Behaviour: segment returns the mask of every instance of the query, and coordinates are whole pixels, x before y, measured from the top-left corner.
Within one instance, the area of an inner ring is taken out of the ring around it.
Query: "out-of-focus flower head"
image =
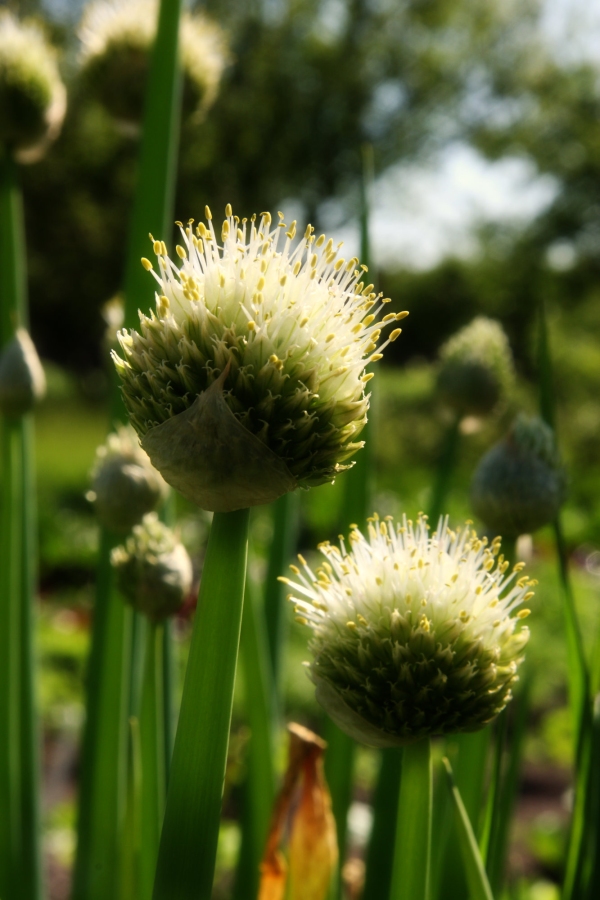
[[[484,455],[475,472],[471,487],[471,502],[474,511],[489,530],[511,539],[535,531],[554,520],[565,497],[566,480],[552,429],[539,418],[519,414],[507,435]]]
[[[140,522],[145,514],[153,511],[166,496],[168,488],[162,477],[151,464],[147,454],[140,448],[136,433],[131,426],[119,426],[116,431],[108,435],[106,442],[97,449],[95,462],[92,472],[92,486],[86,497],[94,504],[97,515],[102,525],[112,531],[123,534],[129,532],[133,526]]]
[[[524,564],[517,564],[507,577],[508,562],[500,554],[500,539],[489,545],[469,527],[454,531],[441,519],[436,533],[431,534],[424,516],[415,525],[404,517],[400,525],[374,517],[370,521],[366,538],[354,526],[347,549],[342,538],[339,549],[326,542],[319,547],[326,560],[315,573],[300,556],[302,568],[292,567],[295,579],[282,579],[291,587],[299,621],[312,627],[310,675],[316,686],[316,697],[339,727],[358,740],[375,747],[402,745],[429,735],[478,730],[495,717],[509,701],[529,632],[520,622],[530,611],[515,609],[532,596],[530,579],[518,575]]]
[[[490,414],[507,395],[514,381],[513,359],[507,337],[500,323],[485,317],[477,317],[472,322],[449,339],[440,349],[440,367],[438,373],[438,387],[444,401],[460,416],[484,416]]]
[[[0,412],[9,417],[16,418],[28,412],[44,397],[46,390],[46,380],[43,368],[35,347],[27,331],[22,328],[18,328],[14,337],[5,347],[0,355]]]
[[[0,10],[0,151],[3,144],[21,163],[34,162],[42,156],[50,143],[59,134],[66,108],[66,91],[59,74],[55,50],[49,44],[41,28],[32,22],[22,22],[7,10]]]
[[[296,224],[284,225],[282,213],[274,228],[269,213],[239,221],[228,205],[219,240],[207,207],[207,224],[181,226],[182,244],[177,246],[179,267],[168,257],[165,243],[152,239],[158,262],[157,273],[148,259],[142,261],[158,282],[156,314],[140,315],[140,330],[121,331],[119,337],[123,357],[113,354],[130,419],[152,461],[168,482],[203,509],[225,511],[269,502],[298,486],[308,487],[332,481],[362,444],[357,439],[366,421],[369,398],[364,389],[372,373],[365,374],[366,365],[381,358],[381,350],[401,333],[397,327],[378,348],[382,328],[404,317],[405,312],[377,318],[387,300],[374,292],[356,258],[341,259],[338,247],[308,226],[303,239],[294,244]]]
[[[124,544],[113,549],[111,556],[111,562],[116,571],[117,584],[125,599],[137,610],[156,623],[177,612],[191,589],[193,570],[187,551],[174,532],[158,519],[156,513],[150,513],[143,517],[142,522],[134,527],[131,535]]]
[[[128,122],[138,122],[141,118],[149,61],[149,53],[155,37],[159,6],[157,0],[94,0],[86,6],[78,31],[81,42],[81,66],[88,85],[105,107],[116,119]],[[184,75],[184,112],[203,114],[210,106],[216,97],[223,70],[230,60],[225,34],[218,24],[202,13],[182,13],[180,30],[180,52]]]

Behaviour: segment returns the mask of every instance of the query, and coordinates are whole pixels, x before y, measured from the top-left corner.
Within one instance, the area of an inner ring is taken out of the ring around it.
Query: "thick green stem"
[[[22,572],[19,564],[22,542],[20,481],[21,451],[19,425],[5,420],[2,424],[2,490],[0,556],[0,736],[0,850],[0,897],[18,896],[19,875],[21,855],[21,834],[20,783],[21,764],[19,734],[20,678],[19,655],[19,606]]]
[[[366,876],[362,900],[378,900],[390,897],[398,806],[401,776],[401,754],[397,749],[389,748],[381,752],[381,763],[373,805],[374,814],[373,825],[368,847],[366,861]]]
[[[144,670],[140,711],[140,736],[141,788],[140,809],[141,815],[140,900],[151,900],[164,810],[165,786],[164,739],[163,627],[149,623],[146,632]]]
[[[176,736],[154,891],[154,900],[210,900],[218,836],[242,613],[247,553],[248,509],[229,513],[215,513],[205,559]]]
[[[40,900],[44,893],[42,871],[39,795],[39,739],[35,691],[35,664],[33,630],[37,569],[37,547],[33,446],[33,419],[28,415],[16,421],[3,423],[3,455],[4,511],[0,541],[9,554],[2,562],[0,629],[6,627],[6,638],[10,643],[0,662],[0,708],[6,717],[0,724],[0,733],[6,746],[6,759],[0,761],[0,781],[8,777],[12,783],[0,789],[6,800],[6,820],[13,832],[0,850],[0,894],[7,882],[2,872],[7,872],[3,859],[4,853],[12,857],[11,888],[5,892],[25,900]],[[26,278],[26,255],[22,203],[16,164],[7,152],[0,161],[0,346],[4,347],[12,338],[17,328],[28,325]]]
[[[282,681],[281,676],[283,653],[287,637],[286,594],[283,584],[278,581],[295,550],[297,537],[299,496],[296,491],[285,494],[272,504],[273,528],[273,536],[270,548],[264,595],[264,618],[274,681],[279,699]]]
[[[435,477],[428,513],[432,528],[436,527],[440,516],[446,513],[446,502],[452,481],[452,477],[456,464],[460,439],[460,418],[455,416],[448,428],[444,437]]]
[[[233,895],[235,900],[258,896],[259,866],[264,850],[274,801],[275,785],[274,759],[277,716],[275,690],[268,661],[266,630],[263,614],[254,587],[249,580],[246,585],[241,637],[241,658],[244,672],[246,709],[251,733],[248,752],[248,775],[243,788],[242,839]]]
[[[131,613],[114,589],[110,553],[117,540],[107,533],[102,533],[92,639],[87,678],[87,715],[82,749],[77,852],[75,864],[72,896],[73,900],[103,900],[117,894],[119,849],[124,810],[126,771],[127,714],[129,699],[129,682]]]
[[[429,894],[432,814],[432,767],[430,738],[427,737],[405,747],[403,754],[402,775],[399,799],[394,863],[392,881],[391,900],[428,900]]]

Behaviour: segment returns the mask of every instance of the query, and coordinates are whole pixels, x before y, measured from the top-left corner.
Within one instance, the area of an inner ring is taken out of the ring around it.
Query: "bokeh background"
[[[175,217],[200,217],[207,202],[218,216],[229,201],[238,215],[280,209],[302,227],[309,221],[357,252],[363,147],[372,147],[375,177],[369,192],[372,255],[380,290],[392,299],[392,310],[410,309],[401,339],[389,347],[375,382],[373,447],[378,510],[383,514],[424,509],[448,416],[435,393],[436,355],[443,340],[480,313],[500,320],[509,335],[519,377],[513,398],[491,421],[465,437],[447,509],[456,521],[469,516],[468,485],[475,464],[519,409],[536,410],[534,334],[539,297],[546,299],[555,361],[559,444],[570,475],[564,519],[578,603],[589,647],[596,641],[600,588],[600,7],[580,0],[210,0],[202,5],[227,31],[231,55],[217,98],[205,117],[183,116]],[[110,425],[106,303],[117,295],[122,281],[140,135],[114,122],[79,77],[76,29],[83,5],[79,0],[25,0],[1,5],[42,20],[60,53],[70,103],[61,136],[42,162],[22,168],[29,261],[31,331],[47,371],[50,393],[37,415],[41,594],[39,625],[45,741],[45,817],[53,900],[67,896],[86,654],[95,575],[98,528],[85,495],[94,452]],[[549,533],[540,532],[528,550],[540,586],[535,602],[530,657],[538,674],[511,860],[511,881],[537,885],[535,898],[550,898],[559,877],[567,817],[572,738],[565,703],[565,658],[560,602]],[[220,866],[223,895],[236,846],[236,789],[244,769],[244,684],[239,679]],[[301,548],[335,536],[342,480],[301,497]],[[319,715],[301,667],[307,636],[292,625],[286,699],[290,715],[318,727]],[[350,828],[357,849],[366,838],[374,758],[366,750],[361,755]],[[208,521],[180,502],[182,537],[200,568]],[[269,538],[270,518],[259,510],[253,522],[256,570]],[[177,626],[183,666],[189,610]]]

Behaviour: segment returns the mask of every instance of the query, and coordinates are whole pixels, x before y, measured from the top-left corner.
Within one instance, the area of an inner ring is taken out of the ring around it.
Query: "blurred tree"
[[[201,214],[207,201],[218,214],[228,201],[240,215],[276,207],[285,200],[298,200],[307,217],[318,224],[319,205],[330,198],[343,198],[351,208],[360,169],[360,145],[366,141],[373,143],[378,170],[400,161],[419,160],[448,141],[472,133],[483,143],[484,128],[511,99],[505,83],[511,72],[522,72],[533,56],[550,71],[538,33],[539,0],[472,0],[319,0],[210,0],[204,5],[230,32],[234,62],[227,73],[217,102],[203,121],[188,119],[183,126],[177,212],[182,219]],[[102,322],[98,308],[119,289],[137,147],[136,138],[120,133],[99,107],[90,102],[77,78],[73,34],[64,26],[62,36],[71,75],[70,110],[62,137],[45,162],[24,172],[27,222],[32,261],[30,274],[34,336],[43,354],[83,370],[98,363]],[[448,323],[448,332],[461,322]]]

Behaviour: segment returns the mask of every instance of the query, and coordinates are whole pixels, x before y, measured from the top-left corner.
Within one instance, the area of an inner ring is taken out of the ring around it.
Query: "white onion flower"
[[[292,567],[296,579],[281,579],[291,586],[299,621],[312,627],[310,675],[316,686],[316,697],[337,724],[351,736],[374,747],[403,745],[425,736],[480,729],[497,715],[508,702],[529,633],[520,623],[530,610],[516,608],[533,596],[530,588],[535,582],[519,574],[524,565],[518,562],[507,576],[508,563],[500,553],[500,538],[489,545],[469,527],[453,531],[443,519],[433,535],[422,515],[415,525],[404,517],[400,526],[376,516],[369,520],[367,539],[353,525],[349,551],[341,538],[340,549],[326,542],[319,547],[326,560],[315,574],[300,556],[302,568]]]
[[[369,399],[364,387],[372,376],[364,367],[381,358],[381,350],[401,333],[397,327],[378,348],[382,327],[403,318],[407,313],[391,313],[376,321],[387,300],[374,292],[356,258],[345,260],[324,234],[317,238],[309,225],[302,241],[295,242],[296,223],[272,225],[269,213],[239,221],[228,205],[219,238],[207,209],[207,224],[181,226],[182,244],[177,246],[179,266],[169,259],[165,243],[152,239],[158,262],[158,273],[148,259],[142,261],[158,282],[156,314],[140,315],[140,329],[118,333],[123,357],[113,354],[130,419],[152,461],[168,482],[204,509],[225,511],[268,502],[298,486],[308,487],[331,481],[363,443],[357,440],[366,421]]]

